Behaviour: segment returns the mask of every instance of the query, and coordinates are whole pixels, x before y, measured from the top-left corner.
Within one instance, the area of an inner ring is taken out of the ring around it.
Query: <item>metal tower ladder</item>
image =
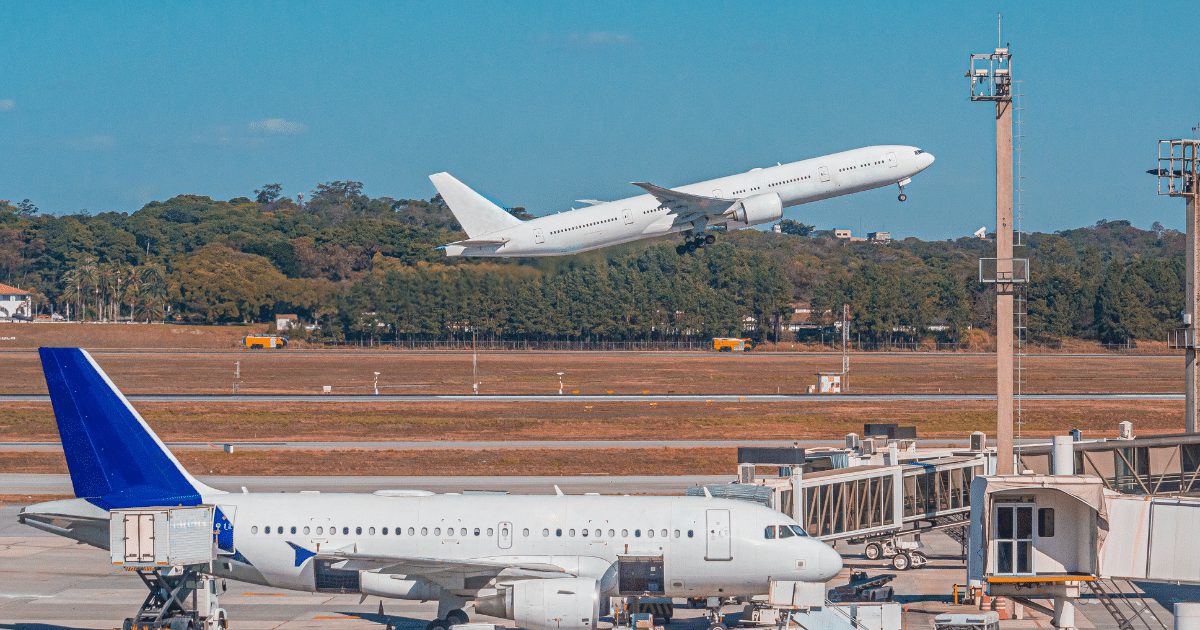
[[[1139,619],[1148,630],[1169,630],[1166,624],[1155,615],[1146,601],[1133,585],[1127,580],[1115,578],[1108,579],[1109,584],[1105,585],[1105,580],[1098,577],[1095,581],[1084,582],[1110,615],[1117,623],[1119,630],[1135,630],[1134,621]],[[1123,602],[1133,615],[1126,615],[1117,601]],[[1125,582],[1127,590],[1121,589],[1119,582]]]

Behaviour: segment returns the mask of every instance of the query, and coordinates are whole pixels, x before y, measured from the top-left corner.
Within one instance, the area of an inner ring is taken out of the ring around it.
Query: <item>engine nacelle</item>
[[[781,199],[777,193],[767,193],[744,198],[731,208],[735,222],[743,225],[734,227],[741,227],[776,221],[782,218],[782,204]]]
[[[493,594],[480,593],[476,600],[475,611],[480,614],[514,620],[518,626],[527,630],[595,630],[599,614],[599,583],[593,578],[559,578],[522,580],[500,588]]]

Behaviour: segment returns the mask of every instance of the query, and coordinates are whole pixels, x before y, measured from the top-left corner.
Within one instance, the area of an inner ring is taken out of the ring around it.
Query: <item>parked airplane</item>
[[[767,593],[769,580],[828,581],[842,569],[842,559],[832,547],[808,537],[798,524],[779,512],[757,504],[709,497],[436,495],[425,491],[382,491],[371,494],[234,494],[211,488],[189,475],[88,353],[76,348],[40,348],[40,355],[76,498],[33,505],[21,510],[19,522],[107,550],[110,508],[215,504],[216,576],[298,591],[353,593],[382,597],[439,601],[438,616],[426,630],[444,630],[452,623],[466,623],[465,606],[474,599],[476,613],[510,619],[527,630],[595,629],[601,597],[634,590],[666,597],[745,596]]]
[[[708,226],[723,225],[732,230],[779,220],[784,208],[895,184],[899,185],[899,201],[906,201],[904,190],[914,176],[935,162],[932,155],[914,147],[889,145],[867,147],[768,168],[756,168],[744,173],[670,189],[643,182],[634,182],[649,194],[608,202],[580,199],[591,207],[521,221],[445,172],[429,176],[469,238],[442,246],[448,256],[554,256],[577,253],[632,241],[679,232],[685,241],[676,248],[681,255],[715,242],[715,235],[702,233]]]

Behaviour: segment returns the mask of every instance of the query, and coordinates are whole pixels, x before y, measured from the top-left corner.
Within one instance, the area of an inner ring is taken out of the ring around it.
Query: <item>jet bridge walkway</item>
[[[908,547],[920,547],[919,543],[900,543],[899,538],[931,531],[944,530],[962,545],[965,541],[970,508],[970,485],[975,476],[985,474],[986,459],[981,455],[954,456],[894,465],[863,465],[772,478],[746,479],[747,483],[706,486],[711,495],[758,502],[790,515],[813,537],[828,542],[844,540],[856,543],[877,541],[877,550],[886,556],[903,555]],[[702,494],[703,488],[688,489],[688,494]],[[904,563],[914,559],[910,557],[898,561]],[[923,557],[916,553],[918,565]],[[909,567],[897,565],[898,570]]]

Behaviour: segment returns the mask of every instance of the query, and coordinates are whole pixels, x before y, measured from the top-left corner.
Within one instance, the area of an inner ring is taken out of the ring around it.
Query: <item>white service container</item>
[[[214,510],[212,506],[193,506],[189,507],[160,507],[117,509],[110,511],[110,548],[112,564],[140,568],[203,564],[213,560],[213,528]]]

